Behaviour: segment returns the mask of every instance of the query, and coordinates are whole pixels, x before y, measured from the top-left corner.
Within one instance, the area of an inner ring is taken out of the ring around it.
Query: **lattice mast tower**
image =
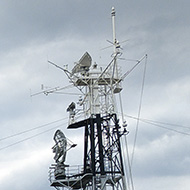
[[[62,163],[58,163],[54,168],[55,179],[51,180],[51,185],[57,188],[62,187],[74,189],[90,189],[94,190],[99,189],[105,190],[106,188],[114,190],[117,189],[122,190],[126,190],[125,175],[124,170],[122,153],[120,141],[121,136],[127,131],[125,129],[120,127],[116,109],[116,94],[120,93],[122,89],[121,84],[122,79],[120,71],[117,64],[117,60],[121,53],[120,50],[120,43],[116,40],[115,23],[115,9],[112,7],[112,12],[113,40],[112,44],[114,49],[111,62],[106,67],[103,71],[96,63],[92,65],[92,57],[86,52],[70,72],[64,69],[70,81],[77,88],[82,92],[82,96],[79,98],[78,105],[82,107],[81,111],[77,111],[76,105],[73,101],[69,106],[67,110],[70,116],[68,129],[77,129],[83,127],[84,129],[84,153],[83,166],[80,172],[73,174],[66,173],[69,167]]]

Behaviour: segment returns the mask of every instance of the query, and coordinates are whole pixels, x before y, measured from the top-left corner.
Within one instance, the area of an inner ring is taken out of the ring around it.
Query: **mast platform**
[[[87,174],[83,174],[72,176],[68,178],[63,179],[53,180],[50,186],[59,187],[69,187],[73,189],[77,189],[84,188],[92,177],[92,173],[85,173]]]
[[[67,151],[76,146],[77,145],[69,141],[61,131],[57,130],[54,136],[55,144],[52,148],[55,154],[54,158],[55,164],[51,166],[49,175],[50,185],[54,187],[58,190],[65,189],[74,190],[78,189],[89,190],[104,190],[108,189],[117,190],[126,190],[126,184],[121,142],[121,137],[127,133],[126,126],[124,125],[120,126],[120,122],[117,113],[117,108],[116,103],[117,99],[116,95],[120,93],[122,89],[121,83],[123,79],[121,69],[117,63],[117,59],[122,55],[119,43],[116,39],[115,30],[115,11],[112,7],[113,37],[113,43],[114,50],[111,61],[104,69],[96,64],[96,61],[92,66],[92,59],[88,52],[84,54],[71,71],[62,68],[54,64],[57,67],[62,69],[65,73],[74,87],[76,87],[81,93],[77,102],[71,102],[67,109],[69,113],[69,124],[67,129],[78,129],[83,128],[84,133],[83,144],[83,163],[81,167],[70,166],[65,164]]]
[[[121,80],[120,78],[103,78],[103,77],[98,79],[94,78],[93,80],[97,80],[97,84],[100,85],[116,84],[122,81]],[[75,85],[78,86],[86,86],[91,84],[92,78],[79,78],[75,81]]]

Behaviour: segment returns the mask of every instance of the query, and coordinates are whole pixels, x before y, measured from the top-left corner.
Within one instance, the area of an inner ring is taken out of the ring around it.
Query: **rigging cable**
[[[179,125],[174,124],[170,123],[168,123],[157,121],[147,119],[139,118],[140,121],[151,125],[159,127],[165,129],[181,134],[185,135],[190,136],[190,133],[183,132],[178,130],[172,129],[168,127],[162,126],[165,125],[176,126],[178,127],[190,129],[190,127]],[[137,120],[139,119],[136,117],[135,117],[128,115],[125,114],[126,117],[131,118]]]
[[[129,170],[128,174],[127,172],[128,187],[130,188],[130,184],[131,184],[132,190],[134,190],[134,186],[132,172],[131,168],[132,162],[130,163],[129,153],[128,148],[128,144],[126,135],[124,135],[125,145],[127,157],[127,163]],[[144,58],[146,59],[145,62],[146,65],[147,55],[148,54],[144,55],[140,60],[134,60],[138,62],[128,71],[122,76],[122,80],[132,72],[139,64],[140,63],[141,63]],[[121,110],[122,120],[124,126],[125,124],[126,121],[124,119],[123,108],[122,106],[121,95],[119,92],[119,98]],[[145,76],[145,70],[144,72],[144,76]],[[143,77],[144,80],[145,77]]]
[[[178,127],[189,129],[190,129],[190,127],[185,126],[177,124],[165,122],[157,121],[152,120],[148,119],[141,119],[149,122],[151,122],[159,124],[168,125]]]
[[[177,133],[190,136],[190,134],[185,132],[183,132],[173,129],[166,127],[163,126],[158,124],[147,121],[142,120],[142,122],[153,125],[158,127],[172,131]]]
[[[123,144],[125,144],[126,153],[127,155],[127,162],[126,161],[123,163],[127,163],[128,164],[124,164],[127,165],[126,168],[127,168],[128,165],[129,171],[128,173],[128,171],[126,172],[127,174],[128,187],[129,189],[130,190],[130,183],[132,187],[132,190],[134,190],[134,186],[132,173],[130,161],[129,157],[128,144],[126,135],[124,133],[124,139],[126,141],[121,144],[125,143]],[[123,125],[126,125],[126,121],[124,120],[124,116],[122,102],[121,93],[119,93],[119,100],[120,104],[121,112],[123,127],[126,127]],[[124,155],[124,160],[125,160],[125,156]],[[124,148],[124,145],[123,146]]]
[[[142,102],[143,93],[144,89],[145,81],[146,72],[147,60],[147,53],[145,57],[145,62],[143,76],[142,85],[140,97],[140,100],[138,112],[137,121],[135,135],[133,148],[132,152],[131,163],[131,168],[132,166],[132,165],[134,157],[135,149],[137,138],[138,131],[139,125],[139,120],[141,112]]]
[[[36,137],[40,135],[50,131],[54,129],[63,125],[63,124],[56,126],[47,130],[37,134],[29,137],[16,142],[1,148],[0,147],[0,151],[15,145],[21,143],[25,141]]]
[[[0,139],[0,141],[2,141],[16,136],[29,132],[37,129],[42,128],[55,123],[66,119],[68,118],[63,118],[58,120],[57,120],[43,125],[29,129],[15,134],[11,135],[8,136]]]

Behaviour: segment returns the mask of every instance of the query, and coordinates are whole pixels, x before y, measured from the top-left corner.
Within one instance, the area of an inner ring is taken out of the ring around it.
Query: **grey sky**
[[[189,61],[190,41],[189,2],[184,0],[180,1],[149,0],[131,1],[120,0],[94,1],[80,0],[74,1],[56,0],[20,1],[2,0],[0,4],[0,86],[1,93],[0,104],[0,120],[1,132],[0,139],[36,127],[67,117],[66,108],[71,101],[77,100],[77,96],[71,97],[60,95],[40,95],[30,98],[30,88],[32,93],[40,91],[41,83],[49,87],[64,86],[68,84],[67,79],[63,72],[47,63],[48,59],[62,66],[67,63],[71,70],[74,62],[79,60],[86,50],[90,53],[94,61],[101,65],[106,65],[111,59],[112,48],[101,51],[100,49],[110,45],[106,40],[112,40],[112,31],[110,15],[112,5],[116,10],[116,21],[117,37],[119,41],[128,40],[123,46],[123,58],[130,59],[140,59],[144,54],[148,54],[147,72],[143,99],[141,117],[143,118],[172,123],[189,127],[190,120],[189,116],[190,108],[190,66]],[[133,167],[134,187],[139,190],[156,190],[160,189],[169,190],[188,190],[190,186],[189,178],[190,174],[190,136],[177,133],[145,123],[140,122]],[[68,137],[79,146],[68,154],[68,164],[74,164],[82,159],[81,151],[82,147],[82,131],[66,131],[67,119],[27,133],[0,141],[0,171],[0,188],[6,190],[12,188],[16,190],[33,189],[39,190],[50,189],[48,179],[48,167],[53,162],[51,148],[54,143],[52,139],[56,126],[62,124],[61,128]],[[123,90],[122,94],[124,111],[126,115],[137,117],[143,69],[143,62],[136,70],[127,77],[123,83]],[[133,144],[136,121],[126,117],[129,132],[128,139],[130,149]],[[5,149],[2,148],[45,131],[51,128],[55,129],[23,142]],[[131,66],[132,62],[120,61],[124,72]],[[169,126],[170,128],[186,133],[190,133],[188,128]]]

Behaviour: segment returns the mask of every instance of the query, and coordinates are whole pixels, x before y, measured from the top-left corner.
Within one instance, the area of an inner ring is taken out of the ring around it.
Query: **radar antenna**
[[[69,124],[67,128],[74,130],[84,129],[84,152],[83,163],[81,167],[73,168],[64,164],[66,152],[66,141],[64,135],[59,130],[56,135],[56,139],[60,139],[60,147],[56,141],[58,148],[57,154],[55,157],[56,165],[57,169],[50,170],[50,184],[57,189],[66,188],[66,189],[103,190],[109,189],[116,190],[126,190],[126,176],[124,168],[123,156],[122,152],[121,141],[122,136],[127,134],[126,125],[120,126],[117,114],[116,101],[116,96],[122,91],[121,82],[133,69],[123,75],[122,74],[117,62],[118,57],[121,55],[121,48],[119,42],[116,38],[115,21],[115,9],[112,8],[111,16],[112,18],[113,40],[113,50],[112,59],[104,69],[100,68],[97,63],[92,64],[92,59],[89,53],[85,52],[84,54],[74,66],[71,72],[51,62],[50,63],[64,71],[70,81],[82,94],[77,103],[73,102],[68,106],[67,111],[69,114]]]

